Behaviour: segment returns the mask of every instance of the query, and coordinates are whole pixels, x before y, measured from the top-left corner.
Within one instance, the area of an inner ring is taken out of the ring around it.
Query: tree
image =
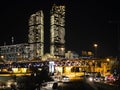
[[[120,61],[116,60],[115,60],[113,64],[111,66],[111,73],[114,74],[120,74]]]
[[[48,68],[49,67],[43,66],[41,71],[37,69],[39,68],[35,67],[32,67],[31,69],[32,73],[31,76],[23,77],[17,79],[17,81],[19,88],[18,86],[19,90],[35,90],[37,87],[37,90],[40,90],[40,87],[43,82],[51,81],[52,80],[49,75]]]

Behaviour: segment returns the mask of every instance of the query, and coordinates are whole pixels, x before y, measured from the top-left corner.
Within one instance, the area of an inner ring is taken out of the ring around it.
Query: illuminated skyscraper
[[[65,34],[65,6],[58,6],[54,4],[52,7],[50,21],[50,35],[51,33],[50,42],[50,54],[54,56],[64,56],[65,54],[65,38],[64,40]]]
[[[37,12],[36,13],[31,15],[29,19],[29,29],[28,42],[30,45],[30,59],[34,59],[38,58],[39,59],[42,55],[43,57],[44,51],[44,23],[43,19],[44,19],[43,11],[41,10]]]

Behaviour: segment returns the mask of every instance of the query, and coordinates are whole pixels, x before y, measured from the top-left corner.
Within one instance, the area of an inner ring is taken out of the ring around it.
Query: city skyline
[[[65,30],[66,34],[65,38],[66,42],[65,44],[66,50],[70,50],[75,51],[80,54],[82,50],[93,51],[94,51],[93,44],[96,43],[98,44],[98,53],[101,57],[102,55],[107,56],[116,56],[117,52],[118,45],[117,36],[117,32],[116,30],[118,29],[117,25],[117,21],[119,21],[119,17],[120,13],[118,12],[119,8],[118,6],[114,7],[115,3],[109,2],[111,4],[107,5],[109,4],[105,2],[85,2],[81,1],[80,3],[74,1],[70,2],[64,1],[66,2],[62,2],[63,5],[64,3],[66,7],[65,26]],[[28,42],[28,35],[27,37],[28,31],[28,19],[30,15],[39,10],[43,9],[43,10],[45,14],[45,36],[46,40],[45,42],[46,52],[50,52],[47,49],[49,45],[50,40],[49,39],[50,26],[48,26],[50,22],[50,9],[53,3],[58,3],[62,4],[60,2],[56,2],[53,0],[53,2],[45,1],[44,0],[38,1],[19,1],[15,0],[11,1],[7,0],[0,4],[6,5],[4,6],[0,6],[1,11],[0,20],[1,18],[0,26],[2,30],[0,30],[1,35],[0,38],[0,45],[3,45],[5,41],[7,45],[8,44],[11,44],[11,38],[13,35],[14,39],[14,43],[24,43]],[[109,20],[116,21],[115,23],[110,23]]]

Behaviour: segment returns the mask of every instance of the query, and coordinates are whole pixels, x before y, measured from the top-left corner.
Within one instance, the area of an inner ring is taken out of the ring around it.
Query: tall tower
[[[44,23],[43,19],[44,19],[43,11],[41,10],[37,12],[36,13],[31,15],[29,19],[29,31],[28,38],[28,42],[30,45],[30,59],[40,59],[41,57],[42,55],[43,57],[44,51]]]
[[[65,38],[64,40],[65,34],[65,6],[60,6],[62,5],[58,6],[54,4],[52,7],[50,21],[50,35],[51,33],[50,42],[50,54],[54,56],[58,56],[63,57],[65,54]]]

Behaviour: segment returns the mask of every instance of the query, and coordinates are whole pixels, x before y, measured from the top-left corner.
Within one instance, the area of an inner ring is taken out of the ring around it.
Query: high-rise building
[[[43,57],[44,51],[44,19],[43,21],[44,17],[43,12],[42,10],[39,11],[31,15],[29,19],[29,29],[28,42],[30,45],[30,59],[40,59],[41,57],[42,55]]]
[[[65,34],[65,6],[64,5],[62,6],[63,5],[58,5],[58,6],[54,4],[52,7],[50,21],[50,36],[51,34],[50,41],[50,54],[54,56],[60,56],[61,57],[65,55],[65,38],[64,40]]]

